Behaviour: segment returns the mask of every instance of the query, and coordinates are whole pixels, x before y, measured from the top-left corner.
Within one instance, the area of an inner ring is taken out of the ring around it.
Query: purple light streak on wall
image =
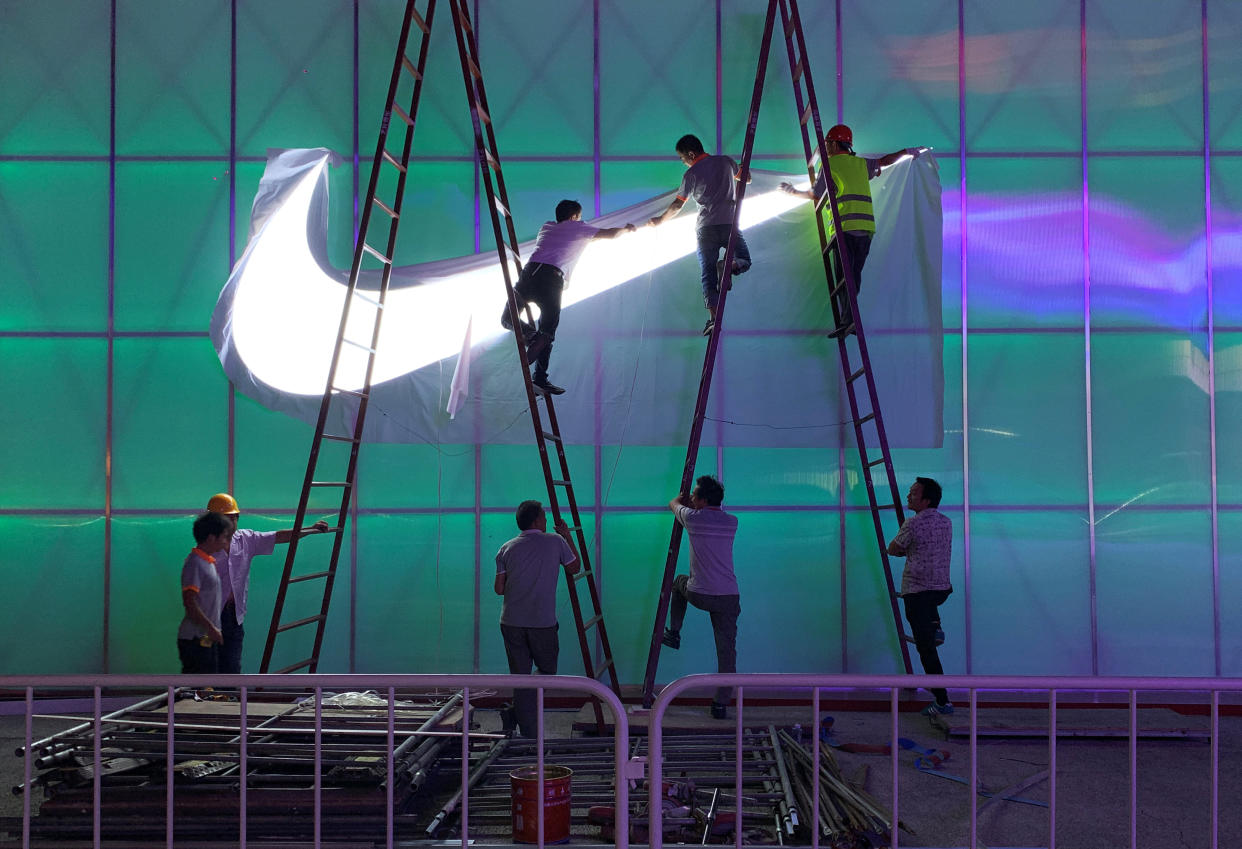
[[[1086,434],[1085,439],[1087,483],[1088,532],[1089,554],[1089,590],[1091,670],[1093,675],[1099,673],[1098,642],[1098,604],[1096,580],[1096,516],[1094,496],[1091,343],[1091,273],[1090,250],[1090,207],[1088,157],[1087,108],[1087,51],[1086,0],[1080,0],[1080,120],[1081,124],[1082,230],[1085,416]]]
[[[1220,677],[1222,668],[1220,622],[1220,581],[1218,503],[1216,415],[1215,393],[1213,237],[1211,146],[1208,61],[1209,57],[1207,0],[1201,0],[1202,77],[1204,161],[1205,257],[1205,279],[1207,302],[1207,342],[1210,470],[1212,577],[1214,674]],[[1216,845],[1215,821],[1214,817],[1212,846]],[[1215,803],[1216,782],[1213,781],[1213,802]]]
[[[228,267],[232,268],[236,258],[236,174],[237,152],[236,147],[237,119],[237,7],[236,0],[230,2],[229,128],[228,181],[229,188],[228,207],[229,220],[228,235]],[[236,399],[233,385],[226,377],[227,395],[227,425],[226,488],[229,493],[235,492],[236,438]]]
[[[969,388],[968,341],[969,334],[968,297],[967,212],[968,208],[965,117],[965,39],[964,0],[958,0],[958,13],[959,183],[961,233],[959,246],[960,256],[961,383],[962,389],[962,520],[964,634],[965,672],[971,674],[973,653],[972,642],[970,531],[970,462]],[[972,846],[974,822],[972,817]]]
[[[601,122],[600,77],[601,72],[600,57],[600,0],[593,0],[592,8],[593,12],[593,61],[592,70],[593,92],[593,152],[592,156],[593,170],[594,216],[598,217],[602,214],[601,195]]]

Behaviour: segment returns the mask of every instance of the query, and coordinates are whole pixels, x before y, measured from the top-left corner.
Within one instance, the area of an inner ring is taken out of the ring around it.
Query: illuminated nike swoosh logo
[[[331,267],[326,260],[326,214],[314,214],[326,207],[328,152],[324,150],[317,163],[313,161],[250,239],[225,288],[213,320],[212,334],[219,348],[231,344],[253,376],[276,389],[296,395],[322,395],[347,291],[348,273]],[[508,333],[498,324],[504,301],[503,279],[497,259],[480,256],[393,268],[371,383],[387,382],[459,353],[467,323],[473,321],[473,347],[487,346]],[[567,308],[690,254],[695,250],[694,215],[685,214],[660,226],[589,244],[576,267],[562,305]],[[352,304],[345,337],[356,344],[343,345],[335,383],[339,388],[360,389],[363,385],[376,306],[360,297]],[[744,230],[805,204],[801,199],[775,191],[746,196],[741,221]],[[378,270],[361,272],[359,287],[363,296],[372,297],[381,277]],[[617,212],[596,222],[606,226],[625,224]],[[520,245],[524,257],[533,246],[533,241]],[[309,151],[288,151],[305,157]]]

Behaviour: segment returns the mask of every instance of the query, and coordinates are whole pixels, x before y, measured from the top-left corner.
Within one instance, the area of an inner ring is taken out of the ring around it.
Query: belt
[[[564,275],[562,269],[551,264],[539,262],[531,262],[526,266],[533,274],[536,266],[540,266],[544,268],[549,269],[557,275],[563,278]]]

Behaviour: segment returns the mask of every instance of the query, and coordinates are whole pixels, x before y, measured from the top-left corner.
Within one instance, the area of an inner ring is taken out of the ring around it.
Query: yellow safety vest
[[[876,229],[869,182],[868,165],[866,160],[851,154],[839,154],[828,157],[833,180],[841,223],[845,232],[863,232],[874,233]],[[825,206],[825,218],[829,235],[835,231],[831,215]]]

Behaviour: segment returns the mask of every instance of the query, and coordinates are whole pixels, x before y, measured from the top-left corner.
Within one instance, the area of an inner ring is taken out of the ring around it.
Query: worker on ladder
[[[674,199],[661,214],[650,219],[649,225],[656,226],[675,216],[691,196],[699,204],[699,212],[696,224],[697,247],[701,268],[702,293],[709,317],[703,331],[703,336],[710,336],[714,326],[719,289],[719,280],[724,268],[719,252],[726,251],[733,223],[736,204],[736,182],[744,178],[749,183],[749,176],[741,174],[735,161],[726,155],[707,155],[700,140],[696,135],[688,134],[680,138],[675,145],[676,153],[687,169]],[[732,269],[733,276],[745,273],[751,267],[751,256],[746,242],[740,230],[737,234]]]
[[[876,228],[869,180],[879,175],[880,171],[907,156],[918,156],[922,148],[906,148],[878,158],[859,157],[854,154],[852,129],[844,124],[837,124],[828,131],[825,141],[842,230],[841,238],[845,243],[856,287],[861,290],[861,272],[867,258]],[[829,335],[834,338],[854,331],[848,297],[843,290],[837,298],[840,323]],[[822,171],[813,188],[802,190],[785,181],[780,184],[781,191],[813,200],[825,192]],[[838,284],[844,280],[838,240],[832,240],[830,250],[834,279]],[[827,216],[826,221],[829,240],[833,239],[835,225],[831,216]]]
[[[566,390],[549,382],[548,375],[551,348],[559,322],[563,289],[567,287],[570,273],[589,242],[595,239],[611,239],[623,232],[633,232],[637,228],[632,224],[616,228],[597,228],[581,220],[582,206],[578,201],[566,199],[559,202],[555,210],[556,222],[547,222],[541,226],[530,259],[523,268],[514,290],[518,314],[530,302],[540,307],[538,330],[526,320],[521,324],[527,348],[527,358],[535,362],[532,384],[544,393],[560,395]],[[510,310],[507,305],[500,320],[505,329],[512,329]]]

